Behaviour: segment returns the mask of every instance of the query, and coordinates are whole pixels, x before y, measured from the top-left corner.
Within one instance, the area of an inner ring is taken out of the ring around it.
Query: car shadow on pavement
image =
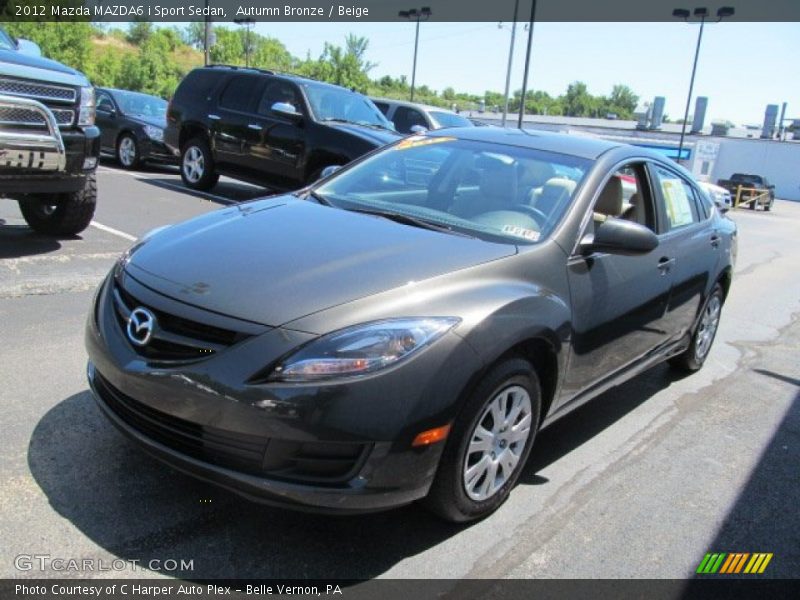
[[[59,250],[61,246],[58,238],[36,233],[26,225],[7,225],[0,219],[0,259],[17,258],[50,253]],[[80,239],[76,236],[68,236],[61,239]]]
[[[317,578],[368,579],[382,574],[406,557],[415,555],[460,532],[465,526],[444,523],[416,504],[384,513],[345,517],[306,514],[252,503],[232,493],[204,484],[155,461],[128,441],[103,417],[88,390],[59,402],[39,421],[29,442],[28,461],[29,470],[55,510],[100,547],[118,557],[145,567],[153,560],[193,560],[193,567],[168,574],[185,579],[222,578],[267,578],[298,579]],[[586,405],[542,432],[533,457],[522,476],[521,485],[547,483],[534,473],[571,451],[675,380],[659,367]]]
[[[184,186],[180,179],[147,177],[138,179],[142,182],[163,189],[180,192],[224,205],[228,205],[282,193],[280,191],[231,181],[221,181],[209,192],[198,192]]]

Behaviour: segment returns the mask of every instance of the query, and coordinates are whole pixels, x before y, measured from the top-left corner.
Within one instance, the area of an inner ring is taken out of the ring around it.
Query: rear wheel
[[[188,141],[183,147],[181,157],[181,178],[185,185],[192,189],[204,191],[209,190],[215,186],[220,177],[215,173],[213,158],[207,142],[203,138],[197,137]]]
[[[704,305],[699,323],[692,338],[690,346],[681,354],[670,359],[670,364],[677,369],[690,372],[699,370],[703,365],[709,353],[717,331],[720,319],[723,300],[723,292],[721,286],[717,284]]]
[[[29,226],[38,232],[51,235],[75,235],[86,229],[93,218],[97,199],[97,188],[95,174],[91,173],[87,178],[83,189],[77,192],[57,194],[31,194],[19,201],[20,209],[25,220]]]
[[[539,422],[541,395],[538,378],[530,363],[520,358],[511,358],[495,366],[471,395],[453,426],[433,484],[425,502],[430,509],[445,519],[456,522],[465,522],[485,517],[495,510],[506,500],[517,481],[530,452]]]

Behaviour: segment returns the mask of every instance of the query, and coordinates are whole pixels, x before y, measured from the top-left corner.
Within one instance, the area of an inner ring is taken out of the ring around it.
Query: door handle
[[[710,239],[710,242],[711,246],[715,248],[719,246],[721,237],[719,236],[715,234],[714,233]]]
[[[657,268],[661,273],[662,276],[669,272],[671,267],[675,262],[675,258],[663,257],[658,260]]]
[[[248,128],[252,130],[259,131],[260,131],[264,128],[260,125],[251,123],[252,124],[248,124]]]
[[[216,121],[221,119],[222,118],[218,115],[214,114],[209,114],[208,117],[209,119],[214,120]]]

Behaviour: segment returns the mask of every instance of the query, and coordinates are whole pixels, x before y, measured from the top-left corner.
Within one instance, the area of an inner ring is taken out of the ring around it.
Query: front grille
[[[53,101],[63,103],[74,103],[77,99],[77,93],[75,89],[70,87],[45,84],[30,81],[5,78],[0,78],[0,94],[6,94],[27,97],[42,101]]]
[[[23,107],[0,107],[0,125],[7,126],[14,126],[19,125],[26,126],[45,127],[46,123],[45,118],[37,111]],[[74,111],[70,109],[51,109],[52,112],[59,126],[70,126],[74,119]]]
[[[295,442],[233,432],[212,427],[199,425],[159,411],[124,394],[107,381],[99,372],[95,371],[95,387],[101,400],[121,419],[131,427],[169,448],[211,464],[249,474],[283,480],[331,485],[344,482],[354,477],[361,468],[371,448],[370,444],[351,442]]]
[[[226,348],[249,338],[249,334],[216,327],[167,313],[142,303],[115,282],[112,292],[117,322],[122,330],[123,335],[127,335],[128,320],[132,311],[140,307],[145,308],[154,314],[158,323],[151,339],[145,346],[130,345],[140,355],[155,363],[185,363],[209,357]]]

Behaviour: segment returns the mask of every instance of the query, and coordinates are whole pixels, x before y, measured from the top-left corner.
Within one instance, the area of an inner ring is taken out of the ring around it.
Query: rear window
[[[188,74],[179,86],[176,96],[181,96],[206,99],[213,91],[223,73],[210,71],[205,69],[196,69]]]

